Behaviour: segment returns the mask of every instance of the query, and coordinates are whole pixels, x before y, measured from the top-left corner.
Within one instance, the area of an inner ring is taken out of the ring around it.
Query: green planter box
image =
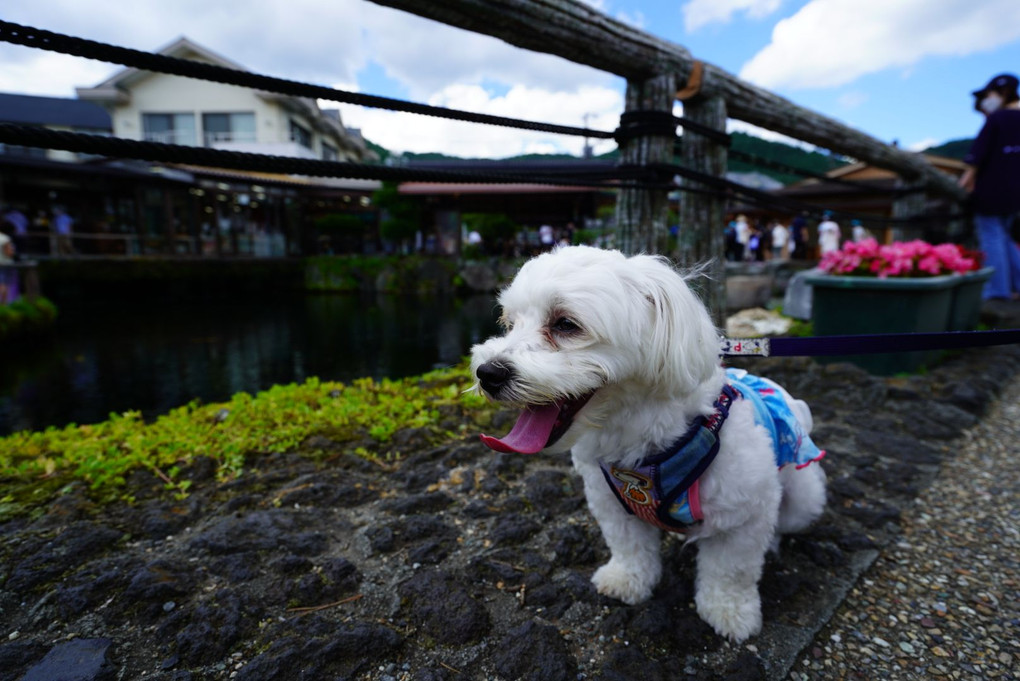
[[[813,289],[812,318],[815,334],[819,336],[947,331],[955,293],[962,277],[952,275],[924,278],[887,279],[819,274],[808,276],[805,280]],[[825,362],[849,361],[877,375],[885,375],[915,371],[923,365],[933,363],[939,355],[938,351],[903,352],[818,358]]]
[[[959,275],[957,286],[954,290],[954,294],[949,316],[948,331],[959,331],[972,330],[976,328],[979,320],[982,301],[982,292],[986,283],[992,274],[993,268],[987,267],[977,271]]]

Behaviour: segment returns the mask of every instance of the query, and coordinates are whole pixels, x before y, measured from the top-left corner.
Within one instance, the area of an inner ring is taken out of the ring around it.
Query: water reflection
[[[38,347],[20,348],[17,361],[5,362],[0,381],[0,434],[73,422],[88,423],[104,420],[112,412],[139,410],[148,418],[198,398],[207,402],[220,401],[239,391],[254,392],[279,383],[301,382],[310,377],[346,381],[360,377],[402,377],[457,363],[473,345],[496,331],[494,300],[489,295],[460,299],[383,296],[302,296],[282,299],[230,301],[208,300],[200,304],[164,302],[123,308],[100,306],[64,310],[54,338]]]

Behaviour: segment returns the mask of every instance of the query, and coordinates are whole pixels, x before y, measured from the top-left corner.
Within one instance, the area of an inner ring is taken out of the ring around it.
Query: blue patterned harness
[[[770,433],[778,467],[793,464],[801,468],[824,457],[789,407],[775,383],[740,370],[726,369],[728,384],[724,386],[712,414],[698,418],[680,438],[661,452],[644,458],[633,468],[624,468],[615,464],[600,463],[601,470],[615,495],[628,512],[664,530],[683,533],[702,520],[698,480],[713,461],[719,450],[719,432],[735,399],[747,399],[754,407],[755,421]]]

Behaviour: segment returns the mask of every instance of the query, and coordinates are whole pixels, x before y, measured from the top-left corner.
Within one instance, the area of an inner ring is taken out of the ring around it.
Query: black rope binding
[[[558,134],[601,139],[616,139],[624,127],[621,115],[621,130],[606,131],[469,112],[373,95],[345,91],[188,60],[121,47],[0,20],[0,41],[151,71],[229,84],[291,96],[312,98],[476,123]],[[729,136],[711,128],[667,113],[672,127],[669,134],[674,134],[676,125],[729,146]],[[632,112],[639,118],[647,112]]]
[[[211,64],[161,55],[79,38],[0,20],[0,41],[146,70],[234,85],[291,96],[319,99],[484,124],[558,134],[607,139],[612,139],[615,133],[571,126],[558,125],[462,111],[372,95],[348,92],[320,86],[233,69]]]
[[[143,160],[317,176],[403,181],[471,182],[484,184],[531,183],[594,187],[675,189],[674,175],[699,183],[706,188],[683,186],[680,191],[727,197],[740,196],[750,203],[776,210],[797,213],[821,214],[821,207],[779,197],[678,165],[661,164],[655,167],[617,166],[612,169],[587,167],[554,172],[519,174],[417,169],[299,159],[111,138],[5,124],[0,124],[0,142]],[[378,96],[349,92],[106,44],[0,20],[0,41],[162,73],[211,81],[292,96],[326,100],[491,125],[558,134],[624,141],[645,135],[675,136],[677,125],[729,147],[732,138],[726,133],[664,111],[644,110],[623,112],[619,129],[610,132],[460,111]],[[731,151],[733,155],[764,166],[781,166],[793,172],[839,184],[847,183],[741,152]],[[936,220],[932,215],[903,219],[882,219],[887,223],[912,223]],[[901,195],[919,191],[910,187],[891,191]],[[873,221],[875,216],[858,216]]]
[[[649,174],[605,163],[581,168],[528,173],[500,172],[481,173],[470,171],[424,169],[298,158],[142,141],[12,124],[0,124],[0,144],[4,144],[53,149],[118,158],[127,158],[171,164],[186,164],[217,168],[323,177],[351,178],[401,182],[422,181],[488,184],[544,184],[589,187],[631,187]]]
[[[449,170],[390,166],[306,159],[141,141],[11,124],[0,124],[0,143],[173,164],[186,164],[217,168],[325,177],[350,178],[400,182],[420,181],[486,184],[537,184],[615,189],[650,189],[673,190],[704,195],[709,194],[731,199],[736,196],[768,209],[792,213],[822,214],[821,207],[794,201],[679,165],[671,164],[614,164],[610,162],[589,162],[583,165],[554,168],[538,172],[530,170],[525,174],[511,172]],[[894,219],[884,218],[882,222],[909,224],[940,219],[934,215],[916,218]],[[675,176],[699,183],[702,187],[676,186]]]

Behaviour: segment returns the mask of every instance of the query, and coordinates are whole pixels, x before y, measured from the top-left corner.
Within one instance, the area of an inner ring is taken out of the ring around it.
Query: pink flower
[[[960,246],[948,243],[933,245],[921,240],[880,245],[873,238],[859,242],[848,242],[838,251],[827,253],[819,264],[820,269],[831,274],[842,275],[889,277],[923,277],[966,272],[978,269],[980,265],[974,257],[970,257]]]

